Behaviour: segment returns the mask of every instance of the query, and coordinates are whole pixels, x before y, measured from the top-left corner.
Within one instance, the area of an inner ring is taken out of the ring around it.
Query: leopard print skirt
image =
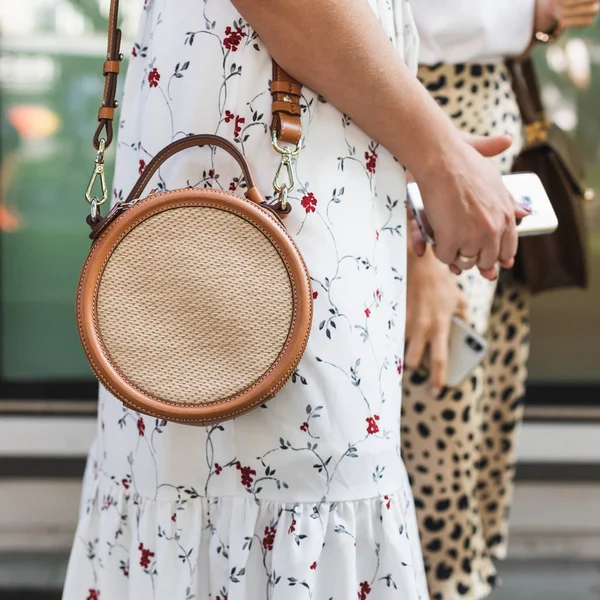
[[[419,519],[421,538],[432,600],[478,600],[487,596],[498,581],[493,559],[505,558],[509,511],[513,493],[516,457],[515,442],[522,419],[529,341],[528,301],[525,290],[514,281],[508,272],[502,273],[497,284],[483,279],[475,269],[456,277],[467,298],[470,323],[478,332],[487,336],[490,346],[487,358],[459,388],[444,388],[440,399],[430,396],[426,370],[410,373],[405,380],[402,425],[402,452],[411,480]],[[514,140],[520,140],[521,122],[506,70],[502,64],[461,64],[421,67],[419,77],[438,103],[462,130],[476,134],[511,134]],[[516,142],[509,151],[495,159],[503,171],[509,171],[519,146]]]

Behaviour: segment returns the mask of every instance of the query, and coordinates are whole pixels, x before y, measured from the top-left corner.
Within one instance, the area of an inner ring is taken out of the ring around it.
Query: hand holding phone
[[[559,224],[550,200],[539,177],[534,173],[511,173],[503,176],[503,182],[517,202],[530,210],[530,214],[524,218],[517,227],[517,232],[520,237],[526,236],[547,234],[555,231]],[[416,181],[407,184],[407,202],[413,213],[418,227],[423,238],[428,244],[435,245],[434,235],[426,218],[422,198]]]

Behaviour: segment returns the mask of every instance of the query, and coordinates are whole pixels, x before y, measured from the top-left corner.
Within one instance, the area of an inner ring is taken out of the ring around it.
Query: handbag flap
[[[535,154],[548,152],[554,154],[557,159],[557,162],[563,169],[574,189],[579,195],[583,195],[586,189],[585,180],[585,172],[582,162],[573,145],[571,137],[554,123],[552,122],[546,131],[546,139],[526,145],[521,152],[523,154],[535,153]]]

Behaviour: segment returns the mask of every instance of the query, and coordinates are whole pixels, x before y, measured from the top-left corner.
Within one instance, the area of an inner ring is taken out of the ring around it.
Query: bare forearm
[[[341,111],[347,114],[370,136],[389,150],[416,176],[423,175],[450,150],[457,137],[454,127],[410,71],[395,50],[366,0],[231,0],[240,12],[259,34],[276,61],[295,78],[322,95]]]

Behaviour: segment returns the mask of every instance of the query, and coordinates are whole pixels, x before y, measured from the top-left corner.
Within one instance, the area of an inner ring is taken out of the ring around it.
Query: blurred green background
[[[19,5],[5,3],[0,12],[3,33],[0,75],[2,86],[2,180],[4,217],[0,240],[0,263],[1,339],[0,380],[10,382],[91,379],[91,374],[79,345],[74,318],[74,289],[89,243],[84,221],[88,208],[83,196],[93,165],[94,154],[90,142],[103,83],[100,71],[105,51],[105,16],[99,9],[97,0],[20,0]],[[593,265],[593,288],[588,292],[560,292],[537,299],[533,302],[531,378],[537,381],[570,380],[580,382],[599,381],[597,341],[600,337],[600,199],[587,205]],[[544,80],[544,95],[550,112],[562,126],[571,130],[588,167],[589,183],[600,193],[600,24],[551,48],[538,50],[536,56]],[[141,0],[124,1],[124,38],[132,41],[136,16]],[[113,149],[107,155],[109,181],[112,174]]]

